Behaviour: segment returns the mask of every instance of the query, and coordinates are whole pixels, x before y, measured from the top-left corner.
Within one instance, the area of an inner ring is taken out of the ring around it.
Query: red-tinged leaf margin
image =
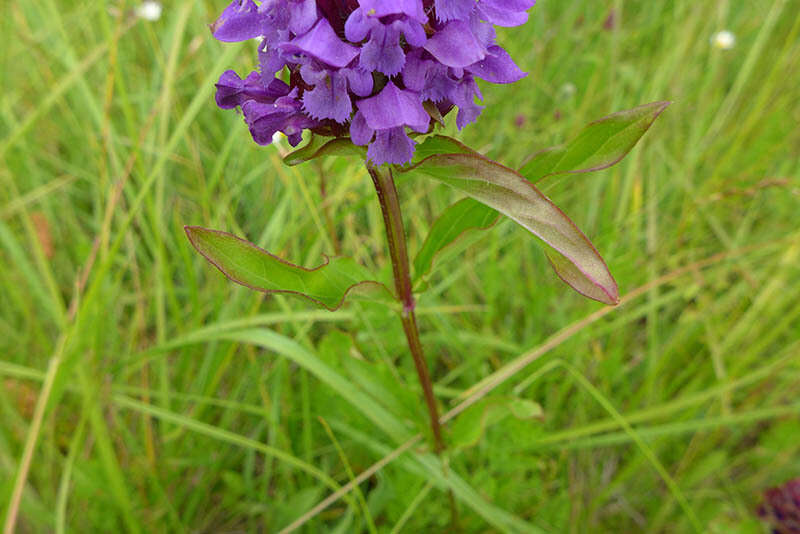
[[[572,264],[575,268],[571,274],[568,270],[556,271],[561,279],[581,294],[609,305],[616,305],[619,301],[619,293],[618,286],[602,257],[592,243],[566,214],[544,195],[529,181],[517,172],[477,153],[439,154],[432,155],[401,169],[403,172],[418,171],[453,187],[498,211],[516,222],[541,239]],[[513,193],[523,193],[532,194],[537,201],[544,202],[565,223],[567,228],[572,230],[572,238],[577,239],[589,250],[593,260],[599,266],[606,279],[604,284],[578,266],[575,260],[559,250],[559,245],[543,238],[539,233],[513,216],[501,205],[493,205],[486,201],[486,196],[458,185],[458,181],[482,183],[484,192],[489,188],[496,187],[503,188],[501,184],[489,181],[477,175],[471,169],[479,166],[489,172],[493,171],[501,173],[519,189]],[[570,282],[570,278],[577,273],[586,278],[588,282],[601,291],[596,293],[586,291],[584,285]],[[437,175],[430,167],[437,164],[441,167],[448,167],[454,170]],[[472,174],[477,177],[472,179],[458,178]],[[553,263],[554,267],[560,262]]]
[[[184,230],[190,242],[197,252],[232,282],[252,290],[261,292],[268,295],[273,294],[285,294],[296,295],[312,302],[330,311],[336,311],[343,305],[349,295],[355,290],[362,287],[372,287],[386,292],[394,298],[393,293],[386,284],[375,280],[364,280],[351,285],[344,290],[341,297],[335,306],[330,306],[318,299],[299,291],[292,290],[268,289],[252,285],[234,276],[207,252],[198,239],[198,234],[207,233],[231,239],[254,251],[267,256],[287,266],[301,271],[310,272],[318,271],[325,268],[331,263],[331,259],[323,254],[325,263],[313,268],[306,268],[287,261],[267,251],[248,241],[228,232],[187,225]]]
[[[588,298],[611,305],[616,305],[619,301],[618,288],[616,292],[616,298],[612,303],[606,299],[609,297],[606,292],[586,279],[582,272],[565,256],[561,254],[545,243],[545,255],[552,268],[558,277],[560,279],[578,293]]]

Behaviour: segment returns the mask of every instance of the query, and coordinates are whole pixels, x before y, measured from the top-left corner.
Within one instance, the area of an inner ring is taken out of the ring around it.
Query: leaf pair
[[[547,245],[546,254],[558,276],[577,291],[590,298],[612,305],[619,301],[618,287],[601,256],[592,244],[567,216],[534,186],[533,182],[554,174],[590,172],[608,167],[623,159],[669,103],[657,102],[612,115],[588,125],[576,139],[565,145],[551,148],[536,154],[517,172],[488,159],[452,140],[436,136],[431,138],[418,148],[418,157],[409,170],[423,173],[464,193],[471,198],[450,206],[434,224],[415,262],[416,277],[420,277],[429,271],[436,253],[468,230],[484,228],[492,224],[497,212],[507,216],[541,239]]]
[[[611,115],[589,125],[570,143],[537,153],[518,172],[486,158],[455,140],[442,136],[432,136],[417,147],[414,162],[399,171],[424,175],[453,187],[470,197],[449,207],[432,226],[431,231],[414,261],[415,274],[418,279],[430,270],[436,255],[467,230],[491,227],[499,212],[513,220],[545,242],[548,257],[558,276],[577,291],[590,298],[612,305],[619,301],[618,288],[603,259],[592,244],[567,216],[534,186],[533,182],[554,174],[590,172],[612,166],[626,155],[667,106],[667,102],[656,102]],[[278,292],[302,295],[329,309],[338,308],[352,289],[365,285],[379,286],[362,266],[347,258],[335,258],[315,269],[307,269],[288,263],[249,243],[226,233],[195,227],[186,227],[187,235],[197,250],[234,282],[269,293]],[[287,155],[286,164],[295,165],[317,157],[332,155],[362,155],[348,140],[338,139],[324,142],[313,139],[307,146]]]

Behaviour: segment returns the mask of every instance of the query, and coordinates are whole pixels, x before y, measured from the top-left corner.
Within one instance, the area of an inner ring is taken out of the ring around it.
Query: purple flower
[[[359,146],[369,144],[367,155],[373,162],[402,164],[407,162],[412,158],[415,144],[404,131],[406,126],[419,133],[424,133],[428,130],[431,119],[423,107],[420,95],[413,91],[401,90],[390,81],[378,95],[358,101],[358,111],[353,119],[350,130],[352,141]]]
[[[765,494],[765,499],[758,509],[759,515],[771,524],[773,534],[800,534],[800,477],[787,482],[781,486],[768,489]]]
[[[416,142],[409,137],[409,129],[421,135],[431,130],[432,119],[422,104],[433,103],[443,115],[458,107],[456,122],[459,129],[476,120],[482,109],[474,100],[482,98],[475,78],[492,83],[512,83],[525,76],[506,51],[495,42],[494,25],[515,26],[524,23],[533,0],[293,0],[234,0],[211,27],[214,36],[221,41],[232,42],[259,39],[258,52],[259,68],[243,80],[233,71],[224,72],[217,83],[216,103],[223,109],[240,108],[256,143],[269,144],[275,131],[285,133],[293,145],[300,143],[302,131],[307,129],[322,135],[349,136],[355,144],[368,146],[367,157],[376,165],[387,163],[404,164],[412,159]]]

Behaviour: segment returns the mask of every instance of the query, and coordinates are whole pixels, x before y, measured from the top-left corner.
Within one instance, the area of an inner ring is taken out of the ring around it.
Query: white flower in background
[[[140,4],[135,10],[136,16],[147,21],[157,21],[161,16],[163,8],[160,2],[148,0]]]
[[[569,100],[574,97],[577,92],[577,87],[571,82],[566,82],[559,88],[558,93],[559,98],[563,100]]]
[[[735,45],[736,39],[735,35],[731,32],[727,30],[723,30],[712,35],[710,40],[713,47],[722,50],[728,50],[732,49]]]

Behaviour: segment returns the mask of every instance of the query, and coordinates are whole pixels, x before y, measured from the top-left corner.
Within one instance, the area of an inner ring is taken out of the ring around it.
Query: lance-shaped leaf
[[[414,259],[414,281],[416,282],[430,271],[437,254],[450,245],[469,230],[487,229],[495,223],[499,215],[497,211],[471,198],[464,198],[447,208],[437,219],[433,224],[421,248]],[[455,139],[440,135],[429,136],[423,143],[416,147],[414,158],[411,163],[411,168],[427,158],[434,155],[455,153],[479,155],[478,153]]]
[[[384,284],[374,281],[367,269],[349,258],[326,258],[326,263],[313,269],[304,268],[290,263],[266,251],[247,241],[225,232],[196,227],[186,226],[185,230],[190,241],[197,251],[232,281],[252,289],[268,293],[280,293],[295,294],[306,298],[330,310],[338,309],[351,291],[358,287],[377,289],[388,292],[388,288]]]
[[[567,216],[527,180],[515,171],[476,154],[443,154],[430,156],[409,169],[427,175],[456,189],[510,218],[541,239],[561,255],[572,267],[560,266],[559,276],[576,290],[589,297],[613,305],[619,301],[618,287],[602,258],[592,244]],[[560,264],[554,264],[558,271]]]
[[[325,137],[317,136],[312,136],[308,143],[304,146],[286,155],[283,160],[286,165],[295,166],[320,157],[331,156],[355,156],[361,158],[362,160],[366,158],[366,149],[353,144],[349,138],[343,137],[330,139]]]
[[[431,269],[436,255],[468,231],[486,229],[494,225],[500,215],[497,211],[469,197],[463,199],[448,207],[434,222],[421,248],[414,259],[414,277],[415,281],[426,275]]]
[[[566,173],[582,173],[604,169],[617,163],[631,150],[670,103],[666,102],[655,102],[613,114],[591,123],[573,140],[564,145],[550,148],[536,154],[520,169],[520,173],[533,182],[547,176]]]

